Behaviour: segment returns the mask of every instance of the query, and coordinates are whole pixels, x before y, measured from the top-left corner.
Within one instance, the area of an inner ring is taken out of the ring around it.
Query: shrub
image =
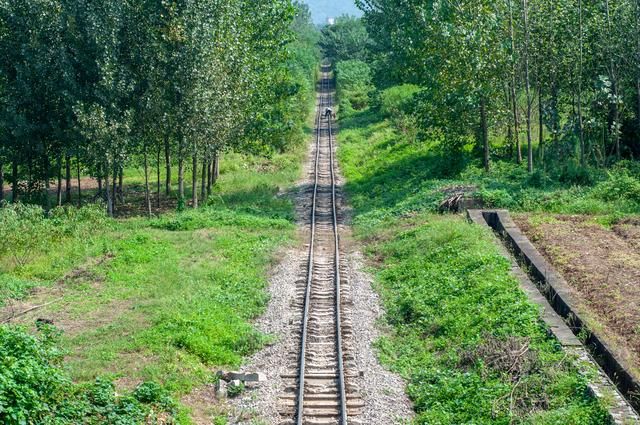
[[[373,91],[372,76],[370,67],[364,62],[357,60],[339,62],[336,66],[336,79],[338,94],[340,101],[341,109],[341,113],[347,117],[352,110],[361,110],[365,109],[369,106],[370,98],[369,93]]]
[[[381,112],[388,117],[394,117],[408,112],[412,103],[414,95],[420,91],[420,87],[410,84],[404,84],[406,85],[395,86],[383,91],[380,95]]]
[[[420,91],[420,87],[413,85],[407,84],[389,88],[380,94],[380,102],[381,112],[386,116],[390,118],[398,131],[405,136],[409,142],[414,142],[418,133],[418,123],[416,118],[411,111],[413,103],[414,95]]]
[[[103,423],[124,424],[140,424],[157,412],[166,412],[173,416],[173,402],[159,385],[152,383],[141,384],[132,396],[118,396],[114,384],[109,380],[99,378],[94,383],[82,385],[73,384],[62,368],[63,352],[56,347],[60,334],[53,326],[42,325],[36,335],[31,335],[21,327],[0,326],[0,423],[7,425],[21,425],[34,423],[46,425],[99,424]]]
[[[515,201],[511,195],[507,190],[501,189],[496,189],[492,190],[488,189],[482,189],[479,193],[481,199],[483,203],[486,207],[493,208],[510,208],[515,205]]]
[[[35,418],[41,418],[46,416],[60,393],[70,383],[58,367],[61,360],[61,352],[55,348],[56,334],[51,328],[44,329],[38,337],[27,334],[22,329],[3,326],[0,330],[0,423],[7,424],[23,424]]]
[[[561,182],[567,184],[574,185],[589,186],[594,184],[596,173],[592,169],[582,166],[575,162],[569,162],[566,166],[562,167],[557,179]]]
[[[62,207],[51,210],[48,214],[39,206],[19,203],[5,205],[0,211],[0,238],[3,242],[0,246],[0,256],[11,255],[16,265],[24,265],[36,253],[45,249],[52,242],[67,237],[74,237],[84,239],[91,238],[97,228],[111,223],[100,204],[91,205],[82,208],[68,207]]]
[[[595,198],[607,201],[611,201],[628,200],[636,203],[640,203],[640,180],[630,174],[628,170],[624,169],[617,169],[609,173],[609,178],[595,186],[592,193]]]

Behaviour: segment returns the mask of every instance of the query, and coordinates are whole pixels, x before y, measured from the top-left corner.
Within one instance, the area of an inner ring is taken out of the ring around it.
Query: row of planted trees
[[[515,161],[526,161],[531,172],[536,161],[543,166],[546,157],[573,158],[582,165],[594,164],[603,166],[622,157],[634,157],[640,153],[640,2],[633,0],[498,0],[464,0],[442,1],[408,0],[357,0],[365,14],[364,21],[373,39],[371,59],[378,74],[378,83],[385,86],[401,83],[413,83],[425,88],[418,97],[416,111],[423,129],[443,135],[447,143],[455,148],[474,140],[483,150],[485,167],[489,168],[492,140],[503,140]]]
[[[145,179],[146,209],[151,213],[150,164],[157,166],[158,201],[162,168],[163,190],[168,196],[172,190],[172,170],[177,169],[177,200],[185,202],[185,186],[190,185],[193,206],[208,195],[217,176],[219,156],[223,151],[260,152],[284,148],[299,130],[304,117],[300,109],[313,86],[314,58],[312,45],[302,46],[293,27],[302,28],[310,18],[304,7],[287,0],[264,2],[239,0],[0,0],[0,119],[0,195],[10,185],[12,200],[37,200],[50,206],[50,190],[57,193],[57,204],[71,201],[72,178],[81,190],[81,176],[90,175],[97,179],[100,195],[106,199],[108,212],[112,215],[122,192],[124,170],[131,164],[143,166]],[[190,170],[191,181],[185,182],[186,169]]]

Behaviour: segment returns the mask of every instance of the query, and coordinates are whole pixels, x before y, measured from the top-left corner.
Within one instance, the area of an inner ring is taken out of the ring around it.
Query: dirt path
[[[346,204],[341,189],[343,182],[338,171],[337,182],[338,189],[336,201],[340,225],[343,287],[342,303],[345,307],[342,317],[344,325],[347,329],[343,334],[345,348],[347,387],[350,397],[356,396],[363,406],[349,423],[372,424],[387,424],[400,423],[412,416],[411,404],[405,395],[403,379],[387,371],[378,363],[372,344],[381,335],[375,321],[383,314],[377,294],[371,288],[371,278],[364,272],[362,258],[351,238]],[[257,326],[263,331],[276,337],[275,343],[254,356],[243,366],[243,370],[264,372],[267,377],[267,382],[249,390],[231,403],[235,411],[232,424],[251,424],[260,423],[271,424],[290,423],[292,417],[286,413],[292,410],[286,402],[283,406],[283,396],[292,385],[291,372],[297,367],[302,304],[300,298],[306,285],[308,245],[283,252],[282,260],[272,275],[270,288],[271,300],[267,313],[258,321]],[[315,175],[315,143],[312,143],[306,166],[306,177],[299,185],[296,195],[296,206],[301,243],[308,243],[310,228],[310,211],[312,204]],[[328,151],[320,153],[322,163],[321,172],[319,210],[322,220],[329,198],[322,194],[326,187]],[[333,324],[330,320],[325,322],[311,319],[313,340],[317,342],[320,335],[313,334],[322,331],[330,334]],[[312,357],[309,363],[323,367],[333,365],[332,360],[324,355]],[[328,250],[324,253],[318,252],[319,258],[327,260],[333,253]],[[326,229],[320,226],[320,242],[329,237],[323,233]],[[327,144],[321,145],[321,149],[327,149]],[[324,251],[321,243],[319,250]]]

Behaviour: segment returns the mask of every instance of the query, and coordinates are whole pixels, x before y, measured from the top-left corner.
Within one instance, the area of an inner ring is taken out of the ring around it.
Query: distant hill
[[[336,17],[345,14],[360,16],[361,12],[352,0],[303,0],[309,5],[313,15],[314,22],[321,24],[326,23],[328,17]]]

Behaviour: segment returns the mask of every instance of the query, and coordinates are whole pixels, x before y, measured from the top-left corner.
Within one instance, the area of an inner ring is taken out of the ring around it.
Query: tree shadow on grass
[[[375,143],[373,147],[368,145],[367,161],[373,161],[376,165],[363,168],[359,177],[347,181],[345,188],[351,198],[356,216],[378,211],[384,211],[393,215],[400,215],[408,212],[435,208],[443,196],[440,189],[444,186],[458,183],[460,172],[468,162],[463,154],[452,160],[451,154],[438,149],[425,149],[424,145],[407,143],[397,136],[391,134],[386,138],[373,142],[373,135],[389,125],[381,121],[380,115],[370,111],[366,111],[345,120],[342,126],[343,131],[351,128],[359,133],[354,143],[363,144]]]

